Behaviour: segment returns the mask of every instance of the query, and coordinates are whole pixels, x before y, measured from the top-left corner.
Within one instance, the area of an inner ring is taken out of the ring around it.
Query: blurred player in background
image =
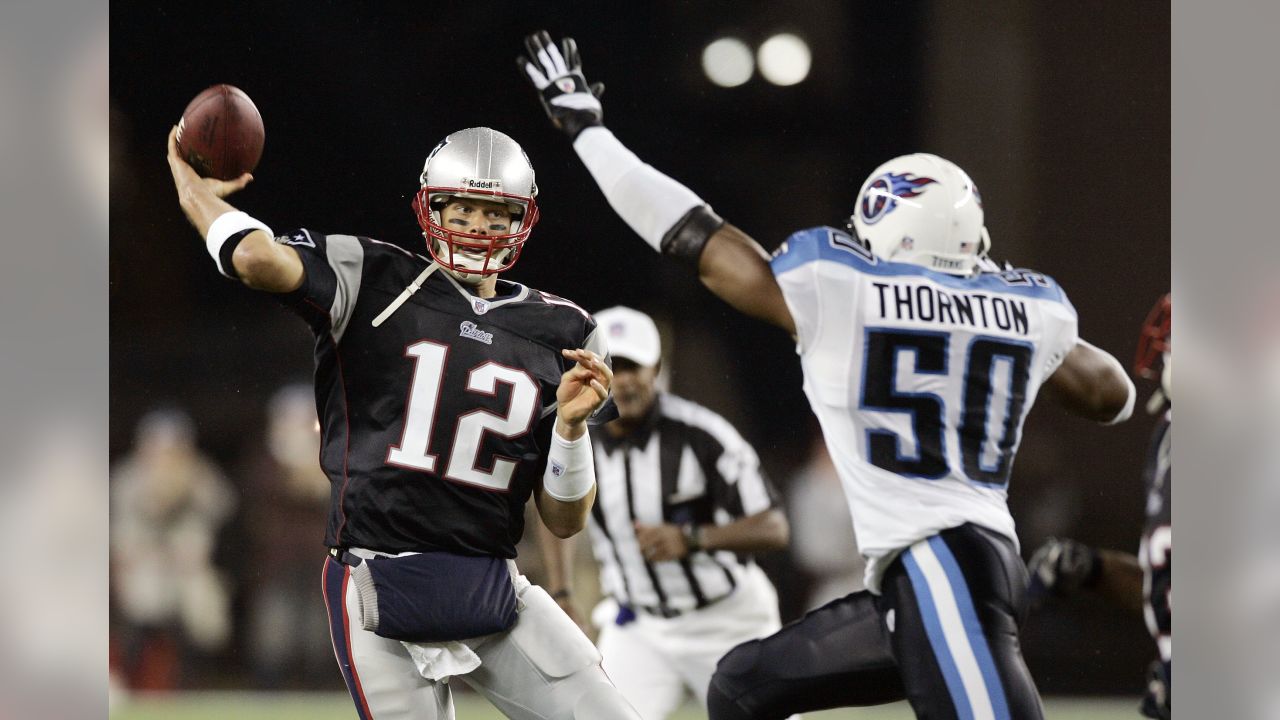
[[[774,633],[780,626],[777,594],[769,579],[747,553],[783,549],[788,540],[788,525],[754,450],[726,420],[704,407],[656,388],[662,353],[659,331],[649,316],[627,307],[613,307],[594,314],[608,344],[615,374],[613,392],[620,416],[593,437],[599,487],[588,526],[606,598],[593,612],[604,669],[645,720],[662,720],[679,707],[688,691],[705,707],[707,687],[718,659],[738,643]],[[542,533],[551,594],[573,615],[570,543]]]
[[[230,637],[230,595],[226,580],[212,561],[219,533],[237,505],[237,493],[221,472],[196,446],[195,424],[186,413],[173,407],[151,411],[139,421],[134,450],[114,467],[111,480],[111,551],[114,604],[128,626],[118,656],[131,689],[168,690],[179,687],[183,670],[197,655],[207,656],[223,648]]]
[[[1033,555],[1029,563],[1032,597],[1049,595],[1065,597],[1086,588],[1143,618],[1157,645],[1159,659],[1153,664],[1142,709],[1144,716],[1167,719],[1171,714],[1171,547],[1171,297],[1166,293],[1152,309],[1142,329],[1134,370],[1140,378],[1160,381],[1147,406],[1149,412],[1161,416],[1153,432],[1145,472],[1146,518],[1138,555],[1093,547],[1072,539],[1049,538]]]
[[[809,460],[788,485],[787,508],[792,528],[790,554],[795,563],[813,582],[803,606],[807,611],[864,588],[865,563],[858,551],[849,510],[834,463],[819,430],[815,427],[812,433]]]
[[[1076,311],[1052,278],[1027,270],[998,271],[986,258],[989,244],[978,190],[959,167],[934,155],[916,154],[893,159],[872,173],[858,195],[851,234],[824,226],[794,233],[771,260],[755,241],[717,216],[697,194],[639,160],[602,125],[601,103],[582,75],[576,44],[569,38],[558,49],[545,32],[528,37],[521,65],[554,125],[565,133],[615,211],[653,248],[695,267],[705,285],[733,307],[788,331],[796,339],[805,378],[804,386],[843,481],[861,551],[867,559],[867,591],[855,593],[810,613],[769,638],[741,644],[721,660],[708,692],[711,718],[779,718],[798,711],[889,702],[906,697],[919,717],[1040,718],[1044,712],[1017,642],[1027,578],[1005,498],[1024,419],[1043,383],[1070,410],[1093,421],[1120,422],[1131,414],[1135,390],[1115,358],[1078,338]]]
[[[274,295],[309,323],[316,336],[315,396],[322,428],[321,464],[331,483],[331,506],[325,540],[331,551],[322,573],[334,651],[361,719],[453,718],[448,678],[459,675],[511,718],[634,718],[636,714],[602,673],[598,651],[546,593],[520,576],[512,560],[523,529],[523,508],[533,495],[544,523],[558,536],[570,536],[583,528],[596,488],[586,421],[605,402],[612,377],[590,316],[571,302],[497,277],[516,262],[538,217],[534,171],[518,143],[487,127],[452,132],[428,155],[413,202],[430,258],[369,238],[299,229],[276,235],[265,225],[222,200],[252,180],[247,174],[231,182],[202,178],[179,156],[173,129],[168,158],[182,210],[204,239],[220,273]]]
[[[250,628],[248,639],[255,683],[261,688],[328,686],[332,676],[325,603],[315,591],[315,561],[318,538],[324,533],[325,511],[329,503],[330,483],[319,463],[321,443],[314,394],[309,384],[296,383],[279,388],[268,402],[265,438],[255,438],[243,470],[247,532],[255,566],[246,579]]]

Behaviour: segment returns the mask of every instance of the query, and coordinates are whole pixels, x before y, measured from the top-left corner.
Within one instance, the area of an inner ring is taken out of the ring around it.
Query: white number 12
[[[446,479],[504,492],[508,490],[517,462],[515,458],[495,456],[492,470],[486,471],[475,466],[484,435],[488,431],[505,438],[514,438],[527,432],[535,421],[539,395],[537,385],[527,372],[490,361],[477,366],[468,373],[466,391],[494,397],[499,382],[511,385],[510,399],[505,417],[479,408],[459,416],[445,474]],[[389,447],[386,463],[432,473],[437,473],[437,457],[428,451],[435,422],[449,346],[424,340],[406,347],[406,356],[415,358],[415,369],[405,414],[405,428],[399,445]]]

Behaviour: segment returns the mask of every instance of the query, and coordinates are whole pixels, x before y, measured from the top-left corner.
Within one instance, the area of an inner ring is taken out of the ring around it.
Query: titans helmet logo
[[[936,179],[915,176],[911,173],[886,173],[872,180],[859,203],[859,211],[862,221],[868,225],[873,225],[895,209],[899,199],[915,197],[922,193],[926,185],[937,183]]]

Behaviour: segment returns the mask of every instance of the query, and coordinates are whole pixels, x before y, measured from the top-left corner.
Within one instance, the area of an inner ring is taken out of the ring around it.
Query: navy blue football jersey
[[[1162,659],[1168,661],[1171,624],[1170,594],[1171,588],[1171,409],[1164,416],[1155,428],[1145,473],[1147,494],[1145,523],[1139,559],[1145,574],[1146,615],[1149,627],[1160,648]]]
[[[591,315],[568,300],[507,281],[497,281],[497,296],[485,300],[475,296],[438,267],[412,296],[377,327],[372,322],[431,264],[428,259],[387,243],[349,235],[326,235],[301,228],[275,239],[296,249],[306,270],[302,287],[280,298],[308,322],[315,334],[315,381],[317,408],[322,427],[321,465],[332,483],[331,506],[325,540],[329,546],[361,547],[384,552],[438,551],[512,558],[523,532],[523,508],[541,479],[554,419],[558,383],[570,364],[560,350],[585,347],[606,356]]]

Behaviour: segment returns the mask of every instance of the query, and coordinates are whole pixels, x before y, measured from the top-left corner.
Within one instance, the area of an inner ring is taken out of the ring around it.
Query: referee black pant
[[[1043,716],[1040,699],[1020,652],[1018,628],[1025,615],[1026,569],[1010,540],[971,523],[945,531],[909,547],[887,568],[878,597],[866,591],[848,595],[815,610],[771,636],[741,644],[721,659],[709,687],[708,704],[711,720],[779,720],[795,713],[839,707],[875,705],[907,698],[918,718],[933,720],[1040,720]]]

